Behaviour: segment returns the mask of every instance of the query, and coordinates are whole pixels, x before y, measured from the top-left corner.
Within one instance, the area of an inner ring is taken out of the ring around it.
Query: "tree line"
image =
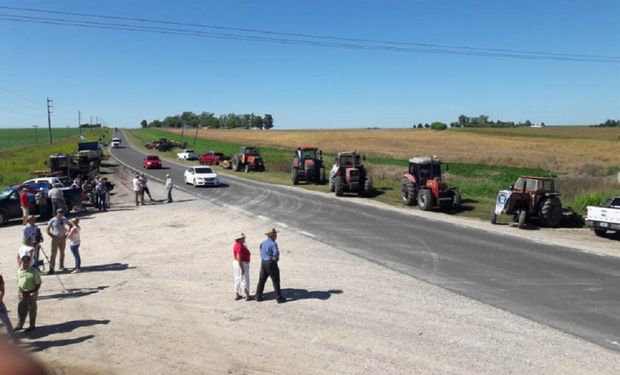
[[[601,123],[597,125],[591,125],[594,127],[620,127],[620,120],[614,120],[608,119],[603,123]]]
[[[274,125],[273,117],[270,113],[263,116],[252,114],[238,114],[232,113],[215,116],[215,114],[210,112],[204,112],[197,114],[188,111],[178,115],[168,116],[161,120],[156,120],[149,122],[146,119],[141,121],[140,126],[144,128],[151,127],[169,127],[176,128],[187,127],[194,128],[196,127],[224,129],[242,128],[249,129],[253,128],[260,129],[272,129]]]

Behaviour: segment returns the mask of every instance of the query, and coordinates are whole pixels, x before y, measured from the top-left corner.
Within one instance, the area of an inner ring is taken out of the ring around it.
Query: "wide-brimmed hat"
[[[275,228],[272,228],[271,230],[265,233],[265,235],[271,235],[276,234],[278,233]]]
[[[27,254],[23,255],[20,259],[21,260],[29,260],[32,258],[28,255]]]
[[[235,240],[245,239],[245,234],[243,233],[238,234],[240,235],[235,236]]]

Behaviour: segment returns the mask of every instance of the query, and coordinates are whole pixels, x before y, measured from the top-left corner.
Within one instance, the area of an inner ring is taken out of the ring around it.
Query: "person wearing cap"
[[[172,180],[170,174],[166,174],[166,177],[165,188],[167,192],[167,203],[171,203],[173,202],[172,195],[172,191],[173,185]]]
[[[26,332],[30,332],[36,328],[37,309],[37,296],[42,282],[39,270],[35,267],[30,267],[31,257],[25,254],[21,259],[21,265],[17,273],[17,279],[19,291],[18,317],[19,319],[15,331],[23,329],[26,318],[29,314],[29,328],[26,329]]]
[[[37,206],[39,215],[40,218],[46,220],[49,218],[48,205],[48,198],[44,188],[40,188],[36,194],[35,195],[35,202]]]
[[[72,225],[68,232],[66,236],[69,241],[70,249],[74,257],[75,261],[75,267],[72,273],[79,273],[81,266],[81,257],[79,252],[79,248],[81,243],[80,236],[81,229],[79,225],[79,218],[73,218],[68,222]]]
[[[144,194],[141,183],[139,178],[140,176],[138,172],[136,172],[135,176],[132,180],[133,189],[135,196],[135,203],[137,207],[140,203],[144,206]]]
[[[56,213],[55,217],[50,220],[47,227],[47,233],[51,238],[51,254],[48,274],[53,274],[54,272],[55,262],[57,253],[60,252],[59,270],[64,272],[64,265],[66,242],[66,233],[71,227],[71,225],[64,215],[63,209],[58,209]]]
[[[252,298],[249,292],[250,286],[249,271],[251,254],[245,243],[245,235],[242,233],[235,238],[235,243],[233,247],[233,254],[234,258],[233,263],[234,285],[235,293],[235,301],[243,298],[242,293],[244,293],[247,301],[250,301]]]
[[[14,330],[10,320],[6,306],[3,300],[5,293],[5,286],[4,281],[2,275],[0,275],[0,338],[3,335],[10,339],[14,342],[17,340],[14,334]]]
[[[286,299],[282,296],[280,288],[280,274],[278,264],[280,253],[276,242],[277,236],[277,232],[275,228],[273,228],[265,234],[268,238],[260,244],[261,268],[256,293],[256,299],[258,302],[262,301],[264,286],[267,278],[271,277],[278,304],[279,303],[286,302]]]
[[[52,188],[48,192],[48,194],[52,204],[52,211],[55,215],[58,209],[64,209],[65,203],[64,195],[61,189],[62,185],[58,183],[55,183]]]

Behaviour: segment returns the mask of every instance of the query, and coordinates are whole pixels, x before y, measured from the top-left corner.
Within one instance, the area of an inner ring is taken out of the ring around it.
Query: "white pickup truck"
[[[586,225],[592,228],[596,235],[601,236],[605,234],[609,230],[620,231],[620,196],[609,199],[607,202],[600,206],[588,206],[587,209]]]
[[[177,159],[184,160],[198,160],[198,155],[194,150],[190,149],[185,149],[178,153],[177,154]]]

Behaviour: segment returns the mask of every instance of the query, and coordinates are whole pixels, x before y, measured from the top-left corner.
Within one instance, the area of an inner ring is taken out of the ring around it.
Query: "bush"
[[[432,130],[445,130],[447,129],[447,125],[445,123],[439,122],[433,122],[430,127],[431,127]]]

